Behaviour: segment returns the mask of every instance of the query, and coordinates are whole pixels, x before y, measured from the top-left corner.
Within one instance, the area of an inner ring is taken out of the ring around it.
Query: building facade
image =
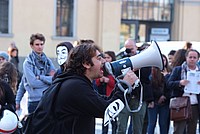
[[[55,50],[56,44],[65,41],[75,42],[80,39],[92,39],[105,50],[112,50],[117,52],[127,38],[133,38],[139,41],[144,42],[152,40],[177,40],[196,41],[200,41],[200,0],[0,0],[0,50],[7,51],[8,45],[14,41],[19,49],[19,57],[26,57],[31,50],[29,46],[29,38],[32,33],[43,33],[46,38],[45,52],[49,57],[54,58],[56,57]]]

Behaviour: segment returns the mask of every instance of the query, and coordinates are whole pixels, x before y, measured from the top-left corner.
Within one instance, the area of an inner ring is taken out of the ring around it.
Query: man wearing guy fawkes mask
[[[59,44],[56,46],[56,49],[57,61],[60,66],[60,67],[56,72],[53,77],[53,81],[56,77],[56,76],[62,73],[64,68],[64,63],[66,62],[70,51],[73,47],[73,45],[69,42],[63,42]]]
[[[117,134],[122,134],[126,133],[127,124],[129,116],[131,116],[132,122],[130,126],[129,133],[140,134],[142,134],[142,130],[144,122],[144,118],[146,113],[146,103],[149,99],[150,94],[149,92],[150,88],[150,83],[149,76],[151,72],[151,67],[144,67],[140,69],[134,69],[136,70],[135,73],[139,78],[143,87],[143,104],[141,108],[138,112],[131,113],[125,108],[120,112],[118,116],[119,118]],[[128,39],[125,43],[124,46],[126,49],[126,51],[124,51],[128,54],[123,56],[125,57],[129,57],[133,56],[137,54],[137,50],[136,41],[132,39]],[[134,91],[131,93],[133,93],[133,97],[132,98],[129,102],[129,105],[132,110],[134,110],[138,108],[140,98],[140,94],[141,86],[137,87],[136,87]],[[143,62],[142,60],[141,62]]]

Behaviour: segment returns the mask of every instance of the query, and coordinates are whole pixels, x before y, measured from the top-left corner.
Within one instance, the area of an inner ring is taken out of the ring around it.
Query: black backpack
[[[56,120],[54,112],[54,104],[58,93],[62,83],[67,78],[56,78],[53,82],[51,86],[44,91],[44,94],[41,99],[36,109],[33,113],[29,114],[25,120],[23,126],[23,130],[24,134],[35,134],[35,131],[37,131],[37,134],[42,133],[40,134],[49,133],[55,133],[53,129],[53,127],[56,122]],[[36,128],[33,126],[37,126]]]

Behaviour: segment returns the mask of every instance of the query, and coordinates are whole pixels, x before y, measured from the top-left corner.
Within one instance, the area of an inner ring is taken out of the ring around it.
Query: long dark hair
[[[112,59],[112,61],[111,62],[116,60],[115,52],[113,51],[106,51],[103,53],[109,55]],[[108,76],[109,74],[106,69],[107,68],[103,67],[104,76]]]
[[[183,62],[187,60],[186,59],[185,55],[187,51],[188,50],[182,49],[180,49],[176,51],[174,55],[174,58],[171,65],[172,67],[173,68],[177,66],[183,65],[182,64]]]
[[[163,53],[162,56],[166,61],[166,64],[164,65],[164,69],[166,69],[166,70],[169,74],[172,70],[169,65],[168,59]]]
[[[151,76],[152,74],[152,80],[151,81],[152,85],[155,89],[159,89],[164,87],[164,78],[163,74],[162,74],[160,69],[156,67],[152,67]]]
[[[104,54],[108,54],[112,59],[112,61],[115,61],[116,59],[115,52],[113,51],[105,51]]]
[[[3,103],[5,99],[5,92],[2,86],[2,82],[3,82],[0,78],[0,104],[4,104]]]
[[[18,75],[17,70],[14,64],[10,62],[6,62],[8,61],[1,63],[0,66],[0,79],[6,82],[10,86],[13,91],[14,95],[16,93],[17,77]]]

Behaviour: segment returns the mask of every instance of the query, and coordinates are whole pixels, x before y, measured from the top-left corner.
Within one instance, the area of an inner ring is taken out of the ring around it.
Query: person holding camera
[[[143,68],[137,70],[135,73],[139,78],[143,87],[144,90],[143,95],[144,96],[143,100],[143,104],[141,108],[138,112],[130,113],[125,107],[118,116],[118,126],[117,133],[120,134],[125,134],[126,132],[128,119],[130,115],[131,117],[131,123],[129,128],[129,133],[140,134],[142,134],[144,119],[146,112],[146,107],[147,109],[146,102],[148,100],[148,96],[150,88],[150,82],[149,77],[151,73],[151,67],[143,67]],[[127,49],[124,51],[129,52],[125,57],[129,57],[133,56],[137,54],[137,50],[136,41],[132,39],[129,39],[125,42],[124,47]],[[140,96],[141,86],[138,87],[137,86],[133,92],[133,96],[129,102],[129,105],[132,110],[133,108],[133,110],[138,108],[140,101]]]
[[[128,39],[125,43],[124,45],[125,49],[125,51],[123,51],[116,55],[116,59],[118,60],[123,58],[130,57],[136,55],[137,51],[137,46],[135,45],[133,45],[135,41],[131,39]]]

